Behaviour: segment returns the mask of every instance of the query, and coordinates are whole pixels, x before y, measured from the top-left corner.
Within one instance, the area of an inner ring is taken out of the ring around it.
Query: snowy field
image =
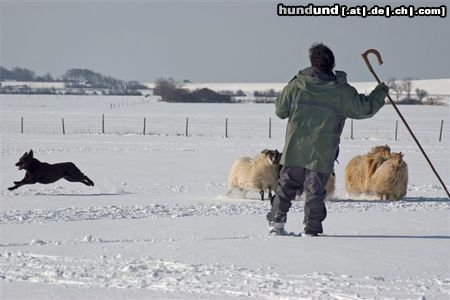
[[[271,204],[258,200],[258,193],[249,193],[249,199],[242,199],[237,193],[231,198],[224,197],[226,179],[233,160],[240,156],[253,156],[265,148],[282,150],[283,131],[275,131],[271,139],[263,136],[243,137],[158,135],[122,134],[48,134],[7,132],[2,124],[1,144],[0,217],[0,295],[2,299],[227,299],[241,298],[262,299],[448,299],[450,295],[450,203],[418,149],[405,133],[396,140],[390,132],[372,136],[373,129],[387,123],[391,128],[397,118],[391,106],[385,106],[375,118],[367,121],[355,121],[354,126],[372,137],[349,139],[347,122],[336,171],[337,179],[335,198],[327,203],[328,216],[324,223],[324,236],[316,238],[268,237],[265,215]],[[211,105],[174,105],[151,103],[131,105],[108,111],[111,102],[126,101],[109,97],[73,98],[40,96],[12,98],[1,95],[1,120],[15,119],[26,116],[42,120],[109,114],[116,116],[180,117],[258,119],[276,118],[271,104]],[[373,145],[388,144],[394,152],[402,151],[409,166],[409,184],[406,198],[397,202],[380,201],[365,197],[350,200],[343,189],[343,171],[347,162],[354,156],[368,151]],[[419,131],[428,124],[434,129],[419,135],[424,147],[447,186],[450,181],[450,158],[449,132],[445,131],[440,143],[437,138],[440,120],[449,125],[449,106],[400,106],[414,129]],[[48,185],[28,185],[11,192],[6,189],[25,175],[13,165],[22,154],[32,148],[36,158],[49,163],[72,161],[96,183],[95,187],[61,181]],[[304,204],[299,200],[294,203],[286,226],[288,231],[300,232]]]

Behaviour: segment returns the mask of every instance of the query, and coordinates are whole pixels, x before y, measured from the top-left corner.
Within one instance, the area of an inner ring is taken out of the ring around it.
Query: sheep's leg
[[[259,193],[261,196],[261,200],[264,200],[264,190],[261,189],[259,192]]]
[[[227,191],[226,195],[229,197],[229,195],[230,197],[233,190],[233,188],[229,188]]]
[[[243,198],[246,198],[246,195],[247,193],[249,191],[242,188],[239,188],[239,192],[240,191]]]
[[[273,201],[274,197],[274,195],[272,193],[271,187],[269,187],[268,190],[268,197],[271,202]]]

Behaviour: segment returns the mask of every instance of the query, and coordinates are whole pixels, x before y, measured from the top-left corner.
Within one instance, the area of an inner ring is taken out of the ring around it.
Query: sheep
[[[375,172],[370,178],[368,186],[368,191],[377,195],[382,201],[383,199],[390,200],[400,200],[407,194],[408,174],[408,168],[406,163],[403,159],[403,155],[401,151],[400,153],[392,153],[389,159],[384,162]]]
[[[365,155],[359,155],[352,158],[346,166],[344,175],[345,187],[346,190],[349,195],[356,195],[367,192],[367,188],[369,180],[372,174],[374,174],[377,168],[383,164],[390,156],[390,149],[388,145],[383,146],[379,146],[373,147],[369,153]]]
[[[259,191],[262,200],[264,200],[264,191],[267,190],[269,199],[273,198],[272,192],[277,184],[279,171],[279,167],[278,167],[281,155],[277,150],[269,150],[265,149],[253,159],[249,157],[242,157],[235,160],[230,171],[228,179],[228,187],[227,196],[230,196],[233,190],[237,187],[243,194],[244,199],[248,191],[253,190]]]

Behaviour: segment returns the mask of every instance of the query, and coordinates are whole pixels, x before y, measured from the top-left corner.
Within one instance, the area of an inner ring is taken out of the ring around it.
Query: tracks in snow
[[[263,202],[255,201],[241,201],[236,203],[228,202],[219,202],[199,203],[187,205],[173,204],[151,204],[144,206],[116,206],[94,207],[81,208],[75,207],[44,209],[20,210],[14,210],[0,211],[0,224],[13,224],[36,223],[59,222],[90,221],[108,219],[134,219],[157,218],[174,218],[196,216],[224,216],[266,214],[269,209],[270,205],[267,201]],[[378,201],[365,201],[343,200],[331,201],[327,203],[328,212],[339,212],[390,211],[397,211],[401,210],[412,211],[437,210],[450,208],[450,202],[446,199],[409,198],[403,201],[394,202]],[[298,202],[293,204],[291,211],[296,212],[303,212],[303,202]]]
[[[424,295],[438,298],[448,296],[450,280],[434,276],[430,278],[400,278],[369,277],[357,278],[343,274],[317,272],[299,275],[281,274],[272,271],[270,267],[251,269],[233,265],[213,264],[187,264],[148,257],[125,257],[119,254],[115,255],[92,257],[70,257],[43,255],[19,252],[3,252],[0,256],[1,269],[0,280],[9,281],[21,281],[91,287],[145,289],[166,293],[177,292],[192,294],[243,296],[272,299],[289,297],[315,299],[360,299],[368,296],[376,298],[386,296],[397,298],[418,298]]]

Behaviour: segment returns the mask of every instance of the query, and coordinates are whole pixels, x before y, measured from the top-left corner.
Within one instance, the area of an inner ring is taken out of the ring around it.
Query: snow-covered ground
[[[253,156],[264,148],[283,149],[283,134],[278,133],[272,137],[225,137],[159,135],[45,134],[18,134],[5,132],[1,134],[0,223],[0,294],[2,299],[155,299],[163,298],[230,299],[237,297],[277,299],[449,299],[450,292],[450,220],[448,199],[416,146],[405,136],[396,141],[391,136],[350,140],[347,135],[342,141],[339,162],[336,166],[337,182],[335,198],[327,203],[328,216],[324,223],[325,235],[318,238],[268,237],[265,215],[270,206],[268,201],[259,201],[257,193],[249,193],[249,199],[242,199],[237,193],[230,198],[224,197],[226,179],[233,160],[240,156]],[[371,146],[388,143],[395,152],[402,151],[409,166],[409,184],[406,199],[396,202],[374,200],[367,197],[348,199],[343,188],[343,169],[352,156],[366,152]],[[95,187],[61,181],[48,185],[29,185],[10,192],[6,188],[25,174],[13,165],[22,154],[32,148],[36,158],[50,163],[72,161],[96,183]],[[273,105],[196,105],[172,106],[158,103],[125,107],[114,111],[118,115],[191,115],[221,118],[226,116],[274,118]],[[2,96],[2,117],[19,117],[23,114],[44,119],[64,115],[98,114],[109,105],[106,98],[95,99],[92,106],[86,106],[87,100],[78,101],[61,98],[59,103],[72,100],[72,105],[59,105],[57,100],[43,97],[28,107],[29,99],[11,101]],[[424,139],[423,146],[447,185],[450,179],[450,151],[448,130],[441,143],[435,138]],[[449,122],[449,107],[420,107],[402,106],[406,117],[414,124],[443,120]],[[392,107],[385,106],[373,120],[354,122],[369,131],[374,125],[396,120]],[[289,231],[300,232],[304,206],[301,200],[294,203],[286,226]]]

